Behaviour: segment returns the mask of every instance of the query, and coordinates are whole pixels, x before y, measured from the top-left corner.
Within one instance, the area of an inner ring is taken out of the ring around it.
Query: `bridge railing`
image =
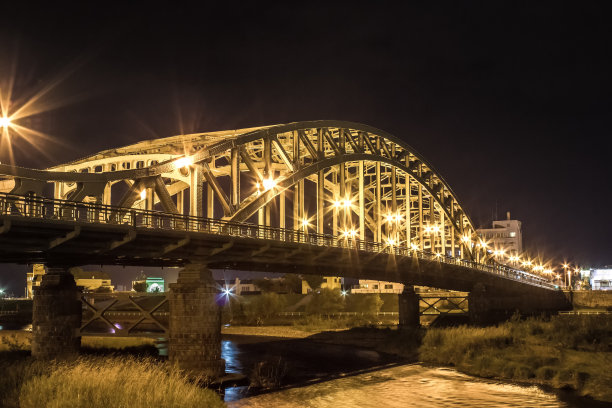
[[[298,230],[279,228],[178,214],[131,208],[125,208],[94,203],[78,202],[34,196],[22,196],[0,193],[0,215],[10,215],[34,218],[53,219],[89,223],[95,223],[119,225],[127,225],[133,227],[198,232],[248,238],[271,240],[328,247],[336,247],[401,256],[412,256],[424,260],[441,262],[479,270],[509,279],[528,283],[532,285],[554,289],[555,285],[543,278],[525,271],[498,264],[490,265],[449,256],[445,254],[437,254],[396,245],[390,245],[373,241],[362,240],[348,236],[336,236]]]

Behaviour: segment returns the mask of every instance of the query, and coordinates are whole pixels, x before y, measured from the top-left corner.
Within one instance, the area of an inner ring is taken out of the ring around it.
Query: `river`
[[[258,393],[245,387],[227,388],[225,398],[229,407],[252,407],[256,408],[283,407],[370,407],[374,408],[395,407],[563,407],[589,408],[610,406],[574,396],[564,392],[545,391],[535,386],[525,386],[472,377],[447,368],[431,367],[396,360],[391,356],[353,347],[323,344],[305,340],[284,340],[274,339],[266,342],[247,336],[225,336],[222,350],[228,372],[249,374],[258,361],[280,361],[288,368],[281,389],[273,392]]]

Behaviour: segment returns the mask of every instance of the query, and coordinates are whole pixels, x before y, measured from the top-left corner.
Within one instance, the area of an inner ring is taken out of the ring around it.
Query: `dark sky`
[[[36,141],[43,154],[24,148],[16,155],[17,164],[41,168],[135,141],[193,131],[208,131],[313,119],[338,119],[365,123],[393,133],[424,155],[450,184],[477,226],[489,224],[495,212],[502,218],[507,210],[523,223],[524,243],[532,253],[540,252],[545,258],[567,259],[587,265],[612,264],[610,140],[611,75],[609,16],[594,3],[497,2],[429,2],[406,9],[391,2],[352,2],[303,7],[234,2],[191,9],[171,3],[139,3],[115,9],[107,3],[39,8],[20,2],[3,3],[0,20],[0,83],[7,80],[11,66],[15,66],[14,98],[28,98],[59,78],[64,78],[40,102],[59,107],[32,119],[33,126],[53,135],[53,141]]]

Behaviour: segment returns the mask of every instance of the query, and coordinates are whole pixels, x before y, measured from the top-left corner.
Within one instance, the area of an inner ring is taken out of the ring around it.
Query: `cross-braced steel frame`
[[[474,227],[450,187],[426,160],[405,142],[383,131],[361,124],[336,121],[312,121],[248,129],[178,136],[142,142],[122,148],[104,151],[89,157],[42,171],[0,164],[0,191],[21,195],[31,194],[42,196],[52,183],[53,198],[115,205],[228,220],[298,230],[371,241],[482,262],[486,259],[486,250],[478,245]]]

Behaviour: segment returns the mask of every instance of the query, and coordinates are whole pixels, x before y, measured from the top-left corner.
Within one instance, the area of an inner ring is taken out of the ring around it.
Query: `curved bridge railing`
[[[76,202],[32,196],[22,196],[0,193],[0,215],[112,225],[126,225],[131,227],[207,233],[246,238],[273,240],[291,243],[301,243],[315,246],[344,248],[400,256],[414,256],[421,260],[434,261],[475,269],[505,278],[536,286],[552,289],[556,289],[555,285],[543,278],[528,272],[502,265],[490,265],[410,248],[363,240],[345,234],[337,236],[297,230],[272,227],[214,219],[131,208],[125,208],[94,203]]]

